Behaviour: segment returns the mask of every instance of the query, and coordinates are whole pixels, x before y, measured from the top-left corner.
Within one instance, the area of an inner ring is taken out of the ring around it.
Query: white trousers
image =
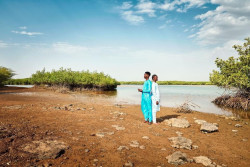
[[[153,123],[156,123],[156,113],[158,112],[153,110],[152,113],[152,117]]]

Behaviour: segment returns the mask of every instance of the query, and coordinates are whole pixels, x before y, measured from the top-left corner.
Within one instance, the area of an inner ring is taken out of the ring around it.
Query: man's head
[[[153,76],[152,74],[152,79],[154,82],[158,81],[158,77],[155,73]]]
[[[146,71],[144,74],[144,78],[146,79],[150,79],[149,78],[151,74],[150,72]]]

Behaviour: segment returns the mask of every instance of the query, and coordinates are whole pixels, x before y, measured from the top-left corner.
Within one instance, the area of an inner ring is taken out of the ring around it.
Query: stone
[[[203,132],[211,133],[214,132],[218,131],[218,127],[215,125],[211,123],[205,122],[206,123],[202,123],[201,126],[200,130]]]
[[[130,161],[127,162],[123,165],[126,167],[133,167],[135,165]]]
[[[138,147],[141,149],[145,149],[145,147],[146,146],[142,145]]]
[[[242,125],[238,124],[236,124],[235,127],[240,128],[238,127],[242,127]]]
[[[242,141],[247,142],[245,141],[249,141],[246,139],[242,139]]]
[[[126,146],[120,146],[116,149],[119,151],[125,150],[124,149],[128,150],[130,149]]]
[[[196,145],[192,145],[193,150],[194,149],[198,149],[198,146]]]
[[[117,128],[115,129],[119,131],[120,130],[125,130],[125,127],[124,127],[117,125],[112,125],[112,127]]]
[[[148,136],[144,136],[141,138],[148,140],[150,138]]]
[[[181,148],[191,150],[192,146],[192,142],[191,140],[184,137],[178,136],[179,137],[175,137],[167,138],[170,140],[172,144],[171,146],[175,148]]]
[[[139,147],[139,145],[138,141],[134,140],[135,141],[131,141],[130,146],[135,148],[138,147]]]
[[[21,147],[23,151],[28,152],[32,154],[34,154],[38,156],[38,159],[55,159],[59,157],[66,152],[64,151],[70,147],[68,146],[63,142],[55,140],[47,140],[45,141],[33,141],[30,143],[26,144],[22,146]]]
[[[96,162],[100,161],[97,159],[92,160],[95,162]]]
[[[166,151],[168,149],[164,148],[161,148],[162,151]]]
[[[194,122],[200,125],[206,122],[205,120],[195,120]]]
[[[87,153],[91,150],[88,149],[83,150],[86,152],[84,153]]]
[[[183,153],[179,151],[174,152],[171,156],[170,154],[168,157],[165,158],[169,161],[167,162],[171,164],[178,166],[176,165],[181,165],[187,163],[188,161],[187,154]]]
[[[178,131],[175,133],[179,136],[182,136],[183,134],[183,133]]]
[[[101,138],[105,137],[105,135],[113,135],[115,133],[113,131],[109,132],[98,132],[94,135]]]
[[[189,120],[183,119],[172,118],[168,120],[163,121],[166,123],[164,124],[167,124],[169,126],[182,128],[186,128],[190,126],[189,122],[187,121]]]
[[[103,132],[99,132],[95,134],[97,137],[103,138],[105,135],[105,133]]]
[[[199,156],[197,157],[193,157],[193,158],[195,162],[196,163],[200,163],[204,165],[205,166],[213,166],[212,163],[212,162],[208,157],[204,156]]]
[[[237,130],[232,130],[232,132],[236,133],[237,132],[239,131]]]

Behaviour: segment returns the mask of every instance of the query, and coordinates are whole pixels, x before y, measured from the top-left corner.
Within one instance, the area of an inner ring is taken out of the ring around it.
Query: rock
[[[232,130],[232,132],[236,132],[235,133],[239,131],[237,130]]]
[[[194,149],[198,149],[198,146],[196,145],[192,145],[193,150]]]
[[[8,147],[7,143],[1,140],[0,141],[0,154],[2,154],[8,152]],[[1,132],[0,131],[0,133],[1,133]]]
[[[95,162],[96,162],[100,161],[97,159],[92,160]]]
[[[125,127],[124,127],[117,125],[113,125],[111,126],[117,129],[115,130],[125,130]]]
[[[229,122],[228,125],[232,125],[233,124]]]
[[[246,139],[242,139],[242,141],[247,142],[245,141],[249,141]]]
[[[105,135],[105,133],[103,132],[99,132],[95,134],[97,137],[103,138]]]
[[[178,131],[175,133],[179,136],[183,136],[181,135],[184,134]]]
[[[195,120],[194,122],[200,125],[206,122],[205,120]]]
[[[242,125],[238,124],[236,124],[235,127],[240,128],[238,127],[242,127]]]
[[[69,148],[64,142],[62,142],[55,140],[48,140],[46,141],[34,141],[28,144],[26,144],[21,147],[23,151],[31,153],[37,155],[39,159],[54,159],[59,157],[66,152],[64,151]]]
[[[119,146],[119,148],[117,148],[118,151],[122,151],[124,149],[128,150],[130,149],[126,146]]]
[[[138,147],[139,147],[139,145],[138,141],[133,140],[135,141],[131,141],[130,146],[135,148]]]
[[[141,138],[148,140],[150,138],[148,136],[144,136]]]
[[[166,151],[166,148],[161,148],[162,151]]]
[[[133,167],[135,165],[130,161],[129,161],[123,165],[125,166],[123,167]]]
[[[206,123],[202,123],[201,126],[200,130],[203,132],[208,132],[209,133],[218,131],[218,127],[215,125],[211,123],[205,122]]]
[[[145,147],[146,146],[142,145],[138,148],[143,149],[145,149]]]
[[[168,157],[165,158],[169,161],[167,162],[171,164],[178,166],[176,165],[181,165],[187,163],[189,161],[186,154],[179,151],[174,152],[171,156],[170,154]]]
[[[105,135],[113,135],[114,134],[113,130],[112,132],[98,132],[94,135],[101,138],[105,137]]]
[[[172,145],[171,146],[175,148],[182,148],[186,149],[191,150],[192,146],[192,142],[191,140],[184,137],[178,136],[179,137],[175,137],[167,138],[171,141]]]
[[[204,156],[199,156],[197,157],[193,157],[193,158],[196,163],[200,163],[204,165],[205,166],[213,166],[212,163],[212,161],[208,158]]]
[[[91,150],[88,149],[83,150],[86,152],[84,153],[87,153]]]
[[[172,118],[168,120],[163,121],[168,125],[173,127],[186,128],[190,126],[190,125],[188,121],[189,120],[183,119]]]

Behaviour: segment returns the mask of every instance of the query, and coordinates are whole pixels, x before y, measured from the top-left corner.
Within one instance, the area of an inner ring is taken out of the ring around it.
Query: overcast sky
[[[244,0],[137,0],[131,1],[111,0],[0,0],[0,66],[8,67],[17,72],[15,78],[30,77],[32,73],[45,67],[46,70],[57,69],[61,67],[70,68],[74,70],[86,70],[103,72],[121,81],[132,80],[143,80],[143,73],[147,71],[158,74],[160,80],[208,81],[210,72],[215,68],[214,60],[219,57],[224,59],[238,54],[232,49],[232,44],[242,44],[244,38],[250,37],[250,0]]]

